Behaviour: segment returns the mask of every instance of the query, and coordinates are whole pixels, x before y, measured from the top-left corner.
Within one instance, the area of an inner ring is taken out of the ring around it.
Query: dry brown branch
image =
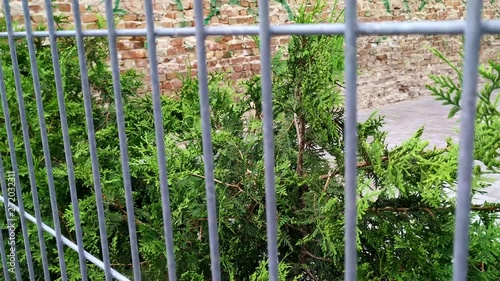
[[[65,230],[66,230],[71,241],[76,241],[72,234],[72,232],[69,228],[67,222],[65,221],[63,212],[60,210],[58,210],[58,214],[60,219],[63,223],[61,223],[65,226]]]
[[[324,193],[326,193],[327,189],[328,186],[332,176],[332,172],[330,170],[327,176],[325,184],[323,190]]]
[[[110,203],[114,207],[120,211],[123,215],[126,220],[128,216],[127,210],[126,212],[126,207],[117,202],[113,201],[108,198],[103,194],[102,195],[102,196],[105,201]],[[149,227],[150,229],[151,227],[147,225],[147,224],[136,218],[135,221],[137,225],[144,225]]]
[[[318,280],[312,273],[309,268],[305,267],[304,269],[307,274],[311,279],[316,281]]]
[[[307,250],[303,250],[303,253],[308,256],[317,260],[325,261],[327,262],[331,262],[331,260],[323,257],[316,256],[308,251]]]

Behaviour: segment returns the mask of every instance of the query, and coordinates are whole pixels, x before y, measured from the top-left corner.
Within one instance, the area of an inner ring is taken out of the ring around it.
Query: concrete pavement
[[[458,141],[459,113],[453,119],[448,119],[449,107],[442,105],[440,101],[436,101],[433,96],[425,96],[418,99],[391,104],[375,109],[358,110],[358,121],[366,120],[374,111],[378,111],[378,114],[385,116],[385,122],[384,129],[388,131],[387,140],[389,147],[400,144],[414,134],[420,126],[425,126],[422,139],[430,141],[429,147],[433,146],[442,147],[446,146],[446,138],[451,136],[453,140]],[[473,204],[480,204],[485,202],[500,203],[500,174],[492,174],[487,176],[493,181],[492,186],[484,190],[486,194],[476,194],[473,199]]]

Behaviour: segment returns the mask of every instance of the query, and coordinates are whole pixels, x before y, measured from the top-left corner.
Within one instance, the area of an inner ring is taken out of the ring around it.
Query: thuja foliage
[[[343,38],[339,36],[292,36],[290,43],[273,58],[273,77],[276,184],[280,280],[342,280],[344,267],[344,174]],[[449,280],[451,275],[454,217],[454,200],[446,192],[456,187],[458,146],[450,140],[445,148],[431,148],[421,137],[423,128],[402,144],[394,148],[387,148],[382,117],[373,116],[358,125],[358,258],[360,280]],[[209,85],[220,248],[223,280],[268,281],[261,93],[259,75],[243,83],[246,93],[238,95],[223,72],[210,75]],[[211,280],[200,114],[197,79],[186,76],[177,97],[161,97],[177,271],[180,280]],[[121,79],[141,268],[144,280],[167,280],[167,264],[165,251],[158,164],[151,96],[134,94],[141,85],[139,75],[131,71],[122,74]],[[132,270],[125,199],[110,71],[106,63],[107,49],[105,39],[87,38],[86,49],[93,99],[93,111],[110,255],[112,267],[131,278]],[[74,39],[60,38],[59,45],[71,142],[85,249],[99,258],[101,253],[95,194],[83,106],[82,90]],[[75,231],[49,46],[39,43],[37,52],[58,204],[63,235],[75,242]],[[500,232],[494,222],[495,205],[473,206],[475,216],[471,228],[470,280],[493,280],[500,278]],[[17,46],[37,183],[44,222],[52,226],[48,188],[32,82],[25,41],[19,40]],[[34,213],[11,63],[9,54],[2,51],[2,61],[19,166],[21,183],[27,212]],[[491,170],[498,169],[498,112],[485,102],[478,107],[478,124],[475,156]],[[454,103],[459,92],[448,91],[447,85],[460,85],[451,78],[438,76],[431,87],[436,94]],[[306,13],[305,5],[295,16],[296,23],[319,22],[325,3],[317,3]],[[60,278],[55,240],[46,235],[52,278]],[[65,260],[71,280],[80,280],[77,254],[66,247]],[[491,82],[482,89],[485,93],[494,88],[500,76],[498,64],[490,62],[491,68],[482,70],[481,74]],[[4,119],[1,115],[0,150],[6,170],[11,170]],[[30,224],[30,236],[37,276],[43,276],[35,226]],[[23,268],[23,276],[27,276],[20,225],[16,225],[18,252]],[[477,188],[489,185],[483,179],[483,171],[475,168],[473,185]],[[88,262],[90,280],[103,280],[103,272]],[[8,50],[7,42],[1,41],[1,50]]]

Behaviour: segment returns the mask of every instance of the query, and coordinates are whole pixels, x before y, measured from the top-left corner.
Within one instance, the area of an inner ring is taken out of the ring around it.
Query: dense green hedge
[[[343,100],[341,85],[343,80],[343,36],[293,36],[288,46],[286,60],[280,51],[273,60],[273,79],[278,219],[281,280],[343,280],[344,169]],[[450,140],[446,149],[431,149],[421,137],[422,129],[400,146],[389,149],[386,145],[383,118],[374,117],[358,125],[359,151],[358,250],[359,280],[450,280],[453,242],[454,202],[444,194],[446,188],[456,186],[457,145]],[[259,75],[244,83],[247,90],[245,96],[235,93],[224,73],[211,75],[209,82],[222,273],[224,280],[267,280],[266,253],[265,191],[263,170],[262,119]],[[187,76],[176,98],[162,97],[162,104],[177,271],[180,280],[211,280],[197,79]],[[143,280],[167,280],[167,271],[151,95],[135,95],[143,80],[130,70],[121,76],[137,229]],[[93,111],[111,261],[115,269],[129,276],[132,272],[124,193],[110,71],[106,63],[107,43],[103,38],[88,38],[85,43],[89,70],[89,82],[94,93]],[[80,75],[74,38],[60,38],[58,42],[81,218],[86,250],[100,258],[101,254],[95,198],[84,112]],[[63,236],[76,241],[59,115],[49,47],[38,42],[37,55]],[[500,276],[500,230],[493,222],[495,206],[474,206],[479,218],[472,223],[469,280],[497,280]],[[25,40],[18,40],[17,48],[39,196],[44,222],[53,225],[32,80]],[[33,208],[8,44],[2,38],[0,45],[2,62],[19,166],[19,174],[27,211],[33,214]],[[476,157],[492,169],[498,169],[499,113],[495,106],[482,99],[479,108]],[[458,92],[446,89],[460,84],[451,78],[437,76],[429,87],[434,94],[453,103]],[[486,95],[500,83],[499,64],[492,62],[481,74],[492,82],[481,93]],[[4,117],[0,117],[0,151],[6,171],[11,169]],[[46,235],[52,278],[60,278],[55,240]],[[70,280],[79,280],[78,255],[66,247],[65,256]],[[29,224],[37,278],[43,277],[35,225]],[[28,279],[20,225],[16,225],[17,240],[24,277]],[[295,21],[305,23],[313,22],[322,7],[319,3],[312,13],[298,12]],[[104,280],[102,271],[89,263],[90,280]],[[474,186],[487,185],[480,180],[481,171],[475,169]],[[323,158],[325,151],[337,159],[333,166]],[[0,211],[4,238],[7,234],[4,215]]]

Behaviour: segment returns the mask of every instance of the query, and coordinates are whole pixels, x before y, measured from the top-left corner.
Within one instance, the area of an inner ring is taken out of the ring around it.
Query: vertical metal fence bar
[[[266,214],[267,230],[268,248],[269,276],[271,281],[278,281],[278,260],[277,237],[277,213],[275,183],[275,172],[274,133],[272,100],[271,55],[270,47],[271,41],[269,10],[269,0],[258,0],[259,24],[260,49],[261,59],[261,80],[263,119],[264,162],[265,174],[266,200]]]
[[[59,111],[63,140],[70,192],[74,221],[76,240],[78,247],[78,253],[81,278],[82,281],[86,281],[88,279],[87,274],[86,261],[84,253],[83,240],[83,234],[81,224],[74,172],[74,167],[70,143],[64,94],[64,90],[62,84],[62,78],[57,45],[57,39],[55,33],[55,27],[51,0],[45,0],[45,4],[47,19],[47,24],[48,28],[55,82]],[[58,216],[57,221],[54,219],[56,235],[61,235]],[[58,247],[61,242],[56,238]],[[65,272],[62,276],[63,280],[65,280]]]
[[[84,38],[82,32],[82,28],[79,1],[77,0],[72,0],[73,15],[74,19],[76,36],[80,71],[81,75],[85,114],[90,152],[93,178],[96,200],[100,235],[102,252],[102,258],[104,265],[105,277],[106,281],[110,281],[112,277],[111,273],[109,251],[104,210],[102,189],[99,171],[99,166],[94,128],[92,104],[86,58],[84,42]]]
[[[56,241],[62,280],[67,280],[66,263],[65,265],[63,244],[61,238],[61,229],[55,188],[54,183],[53,170],[52,166],[48,139],[42,99],[38,67],[32,27],[29,8],[27,0],[22,0],[22,7],[24,16],[30,62],[32,76],[36,100],[40,131],[42,142],[42,146],[46,171],[50,197],[51,208],[55,231],[56,231]],[[43,237],[43,230],[41,227],[42,220],[38,200],[34,200],[35,214],[38,212],[40,214],[37,218],[37,223],[39,236]],[[44,263],[44,274],[45,280],[49,280],[50,275],[46,253],[43,253],[45,249],[42,250],[42,263]],[[32,191],[34,196],[38,197],[37,192],[35,175],[33,169],[33,181],[35,184]],[[29,140],[26,144],[29,145]],[[31,149],[29,151],[31,155]]]
[[[461,122],[460,127],[457,196],[455,223],[455,230],[453,260],[453,281],[467,281],[469,245],[469,235],[471,195],[471,188],[474,148],[475,131],[477,84],[480,46],[480,42],[482,35],[481,24],[482,6],[484,1],[467,1],[467,11],[465,29],[465,50],[461,104]]]
[[[8,33],[8,40],[10,48],[10,52],[18,101],[19,113],[21,118],[23,137],[25,145],[31,188],[35,190],[32,192],[33,200],[38,203],[38,199],[36,195],[36,185],[33,184],[33,171],[31,155],[31,151],[29,145],[29,138],[23,100],[22,86],[19,73],[19,67],[17,57],[16,46],[13,35],[13,28],[9,3],[9,0],[4,0],[4,10]],[[24,211],[24,205],[22,195],[22,191],[19,180],[19,176],[17,164],[17,158],[15,152],[14,139],[10,119],[7,97],[2,92],[2,100],[4,108],[4,114],[6,121],[7,133],[9,141],[10,153],[13,169],[15,173],[16,190],[18,202],[20,209]],[[34,268],[31,251],[27,226],[24,217],[20,215],[21,222],[23,225],[23,236],[27,258],[28,269],[30,280],[35,280]],[[46,254],[45,249],[45,244],[42,236],[39,235],[40,247],[42,249],[42,255]],[[37,216],[37,223],[39,220],[39,212]]]
[[[9,206],[10,204],[8,194],[7,183],[5,177],[5,172],[3,164],[3,158],[0,154],[0,178],[1,190],[3,198],[5,198],[4,208],[7,225],[8,241],[11,234],[10,224],[11,220],[9,213]],[[2,231],[0,231],[0,240],[3,244],[0,250],[1,257],[5,280],[8,281],[10,280],[9,268],[7,262],[7,257],[5,253],[5,242],[3,238]],[[11,254],[13,254],[14,263],[14,267],[16,274],[17,280],[21,280],[20,272],[19,263],[17,255],[17,246],[14,239],[14,244],[8,243],[10,250]],[[0,70],[0,84],[4,84],[3,83],[3,78]],[[2,85],[0,87],[4,87]]]
[[[357,92],[357,43],[357,4],[356,0],[346,0],[345,15],[345,22],[346,26],[345,35],[345,66],[346,100],[345,104],[346,108],[345,135],[345,224],[345,281],[355,281],[357,277],[356,270],[357,272],[356,227],[357,210],[356,201],[357,177]]]
[[[221,281],[219,242],[217,224],[217,216],[216,197],[214,177],[213,146],[212,148],[210,111],[207,64],[205,45],[205,37],[203,7],[203,0],[195,0],[194,6],[195,18],[196,48],[198,67],[199,92],[200,102],[200,113],[202,121],[202,136],[205,182],[207,204],[209,235],[210,252],[212,276],[213,281]]]
[[[158,65],[157,60],[156,40],[153,9],[152,0],[144,0],[147,33],[148,53],[148,57],[150,66],[151,84],[153,104],[155,135],[159,173],[160,186],[162,202],[162,211],[164,226],[165,243],[166,247],[169,281],[177,281],[172,224],[168,184],[168,178],[166,162],[165,143],[164,137],[163,118],[159,85]]]
[[[132,259],[134,281],[141,281],[141,272],[136,228],[132,190],[130,173],[129,160],[125,123],[122,98],[122,93],[116,42],[116,38],[113,9],[111,0],[105,0],[105,9],[108,32],[108,43],[110,55],[115,102],[117,123],[118,130],[121,161],[123,179],[125,191],[127,218]]]

